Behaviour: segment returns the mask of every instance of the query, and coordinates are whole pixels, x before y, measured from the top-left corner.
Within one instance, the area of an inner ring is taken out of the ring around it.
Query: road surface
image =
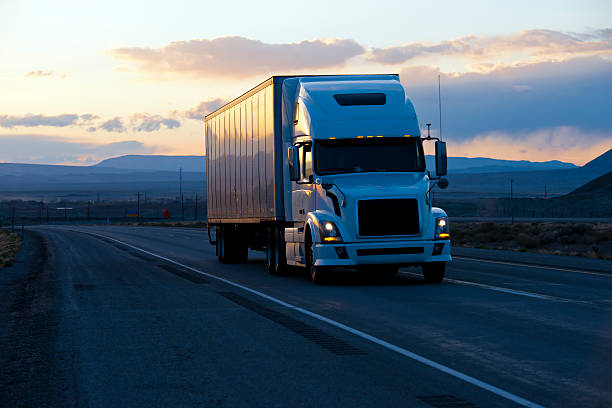
[[[413,407],[612,406],[612,263],[592,261],[583,271],[579,265],[529,265],[529,254],[498,261],[457,257],[448,268],[444,284],[425,284],[417,268],[405,268],[394,278],[340,274],[324,285],[315,285],[299,271],[283,278],[265,274],[262,253],[251,252],[248,265],[219,265],[203,231],[177,228],[56,226],[34,228],[26,234],[26,244],[16,265],[0,272],[1,347],[9,351],[0,357],[0,406],[266,406],[408,406]]]

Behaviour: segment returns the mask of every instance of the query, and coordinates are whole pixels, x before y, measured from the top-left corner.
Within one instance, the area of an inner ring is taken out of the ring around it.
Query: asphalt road
[[[8,295],[2,298],[0,345],[7,353],[0,357],[0,406],[351,406],[486,407],[527,406],[612,407],[612,262],[593,262],[582,271],[579,264],[566,266],[529,265],[529,255],[500,261],[473,259],[464,254],[451,262],[443,285],[425,284],[418,269],[404,269],[394,278],[341,274],[324,285],[314,285],[301,272],[280,278],[265,274],[262,254],[252,253],[248,265],[220,265],[202,230],[142,227],[65,227],[38,227],[26,235],[26,245],[14,267],[1,271],[0,285]]]

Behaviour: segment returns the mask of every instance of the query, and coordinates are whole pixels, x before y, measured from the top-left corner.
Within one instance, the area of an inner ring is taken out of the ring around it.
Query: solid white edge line
[[[586,274],[600,276],[612,277],[611,274],[586,271],[574,269],[541,265],[532,264],[524,263],[515,263],[507,261],[499,261],[480,258],[476,258],[461,256],[453,256],[453,259],[475,261],[482,262],[486,262],[505,265],[525,267],[542,269],[555,270],[574,273]]]
[[[568,299],[548,295],[501,287],[495,286],[474,282],[453,279],[451,278],[444,278],[445,281],[452,283],[479,287],[495,291],[500,292],[534,298],[545,300],[561,302],[584,303],[592,303],[592,302]],[[410,276],[421,277],[421,275],[416,273],[403,271],[399,273]]]
[[[485,390],[525,407],[536,408],[544,408],[543,406],[523,398],[473,377],[400,347],[387,342],[383,340],[318,314],[288,303],[263,293],[218,276],[202,271],[166,257],[151,252],[111,237],[91,232],[72,230],[72,231],[84,233],[111,240],[139,251],[208,277],[222,282],[268,300],[277,304],[293,310],[343,330],[414,360]]]

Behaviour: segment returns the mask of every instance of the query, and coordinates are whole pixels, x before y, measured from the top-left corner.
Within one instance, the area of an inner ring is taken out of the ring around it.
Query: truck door
[[[299,180],[293,182],[292,197],[293,208],[292,211],[294,221],[303,224],[307,217],[307,214],[314,209],[314,187],[313,180],[312,157],[312,143],[302,143],[298,145],[299,151],[299,165],[300,173]]]
[[[311,142],[297,144],[299,151],[299,169],[300,171],[299,180],[292,182],[292,212],[295,228],[295,240],[299,243],[294,254],[296,261],[303,262],[304,256],[303,250],[304,236],[304,224],[307,218],[309,212],[314,210],[315,204],[315,199],[313,177],[312,144]]]

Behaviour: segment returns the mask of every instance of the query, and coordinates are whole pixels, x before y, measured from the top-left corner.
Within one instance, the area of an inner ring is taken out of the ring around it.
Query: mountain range
[[[13,199],[52,199],[65,198],[82,199],[86,197],[96,197],[99,193],[109,198],[120,198],[131,197],[138,192],[147,192],[151,196],[176,197],[181,189],[179,182],[179,168],[182,168],[182,192],[187,195],[204,194],[205,176],[205,156],[185,156],[127,155],[104,160],[94,166],[76,166],[0,163],[0,200]],[[528,196],[543,195],[546,188],[548,195],[563,195],[612,170],[612,149],[581,167],[558,161],[537,162],[504,160],[484,158],[448,157],[449,188],[438,193],[451,197],[460,198],[464,196],[498,197],[508,195],[511,182],[514,194]],[[428,167],[433,168],[433,157],[427,155]]]
[[[180,167],[185,172],[201,172],[205,165],[205,156],[175,156],[153,155],[125,155],[104,160],[91,167],[100,167],[120,169],[168,171],[177,171]],[[578,168],[573,164],[555,160],[543,162],[505,160],[486,158],[448,157],[448,168],[450,173],[482,173],[516,171],[550,170]],[[433,156],[426,156],[428,168],[433,168],[435,160]]]

